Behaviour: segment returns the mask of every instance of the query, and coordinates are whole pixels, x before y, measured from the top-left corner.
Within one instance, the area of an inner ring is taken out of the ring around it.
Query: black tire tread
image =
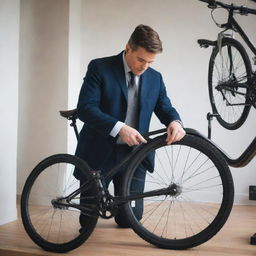
[[[223,38],[222,43],[223,46],[228,45],[230,45],[238,50],[243,58],[246,69],[249,76],[252,72],[252,69],[250,60],[246,51],[242,44],[238,41],[232,38]],[[219,51],[218,46],[215,46],[212,52],[209,63],[208,78],[208,82],[209,96],[212,109],[213,113],[217,113],[219,114],[215,105],[212,93],[212,88],[211,84],[214,61],[216,56]],[[240,128],[246,120],[248,116],[251,106],[245,106],[242,113],[240,118],[234,123],[233,124],[225,122],[221,117],[222,116],[217,116],[217,119],[220,124],[220,125],[229,130],[234,130]],[[246,100],[247,104],[248,100]]]
[[[209,229],[209,225],[204,231],[203,234],[198,234],[194,236],[187,239],[175,240],[170,241],[166,242],[165,239],[154,239],[151,235],[146,233],[132,216],[127,203],[125,206],[126,213],[133,229],[141,238],[150,243],[156,246],[161,248],[168,249],[181,250],[191,248],[199,245],[207,241],[215,235],[223,226],[227,220],[230,213],[233,205],[234,193],[234,189],[233,180],[228,166],[226,162],[220,153],[215,147],[205,140],[201,138],[191,135],[186,135],[183,140],[174,144],[182,144],[188,141],[198,147],[204,148],[207,152],[211,152],[211,154],[218,162],[219,166],[222,166],[228,188],[228,195],[226,196],[226,200],[222,205],[221,216],[218,216],[212,223]],[[126,188],[129,181],[129,173],[136,165],[140,159],[144,159],[145,155],[152,149],[156,146],[160,146],[165,144],[165,136],[159,136],[135,156],[133,162],[128,166],[127,173],[125,179],[123,192],[125,196],[127,193]]]
[[[58,244],[50,243],[39,236],[33,231],[33,227],[31,227],[27,211],[26,202],[29,191],[30,193],[31,186],[36,178],[44,169],[52,164],[57,163],[63,162],[72,163],[80,168],[83,172],[86,177],[90,177],[89,169],[91,170],[87,163],[81,159],[75,156],[67,154],[57,154],[48,157],[40,162],[32,171],[28,177],[25,184],[22,192],[21,201],[21,215],[23,224],[25,229],[27,233],[34,242],[39,246],[45,250],[55,252],[62,253],[67,252],[76,248],[80,246],[90,236],[94,229],[96,225],[98,217],[93,218],[93,219],[89,224],[86,230],[82,231],[78,237],[71,241],[62,244]]]

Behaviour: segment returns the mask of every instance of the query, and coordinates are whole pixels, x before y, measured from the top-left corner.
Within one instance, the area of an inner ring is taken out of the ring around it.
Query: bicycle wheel
[[[205,140],[191,135],[187,135],[179,142],[168,146],[165,141],[166,136],[161,136],[156,138],[146,146],[136,155],[128,168],[124,183],[123,196],[133,196],[138,195],[137,199],[125,204],[124,207],[129,221],[134,231],[145,240],[161,248],[174,249],[184,249],[194,247],[207,241],[219,231],[226,221],[232,208],[234,194],[233,181],[229,168],[220,153],[209,143]],[[138,173],[145,165],[148,154],[155,151],[155,157],[154,172],[147,171],[145,175],[145,179],[140,179]],[[140,207],[140,218],[136,209],[136,205]],[[142,196],[142,191],[138,191],[140,187],[144,187]]]
[[[219,114],[217,117],[218,122],[225,128],[231,130],[239,128],[245,121],[249,113],[250,109],[248,94],[249,83],[251,72],[251,64],[247,54],[243,46],[237,41],[231,38],[223,38],[222,43],[221,51],[219,51],[219,47],[215,46],[211,55],[209,64],[208,83],[210,100],[213,112]]]
[[[42,248],[49,251],[58,252],[66,252],[76,248],[84,242],[92,233],[97,222],[98,216],[96,212],[97,206],[98,189],[96,180],[93,177],[89,167],[84,161],[74,156],[66,154],[59,154],[48,157],[37,165],[33,170],[26,181],[22,194],[21,201],[21,216],[25,230],[33,241]],[[74,178],[73,173],[75,168],[79,169],[87,181],[81,187],[81,192],[75,193],[80,186],[80,182]],[[86,200],[86,191],[88,191],[88,200],[94,201],[94,204],[80,204],[81,197],[80,196],[82,190],[83,194],[83,200]],[[79,221],[80,217],[85,215],[88,219],[87,225],[82,230]]]

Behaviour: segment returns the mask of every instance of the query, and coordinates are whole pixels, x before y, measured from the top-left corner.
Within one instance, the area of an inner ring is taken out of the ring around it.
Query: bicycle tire
[[[235,130],[242,126],[246,120],[251,107],[248,95],[249,82],[252,71],[250,60],[244,48],[241,43],[231,38],[223,38],[221,47],[222,57],[221,56],[218,45],[214,47],[209,62],[208,81],[208,85],[210,101],[213,113],[218,114],[217,119],[221,126],[230,130]],[[248,88],[244,88],[241,86],[233,86],[241,83],[247,84]],[[232,72],[230,72],[231,63],[232,61]],[[224,89],[223,86],[225,86],[229,89]],[[229,56],[233,56],[231,61]],[[239,104],[241,105],[234,105]]]
[[[78,168],[84,176],[89,181],[87,186],[90,191],[90,198],[94,198],[97,203],[98,190],[97,183],[92,176],[90,167],[82,160],[75,156],[67,154],[57,154],[49,157],[40,162],[32,171],[25,183],[21,198],[21,215],[24,227],[30,238],[39,246],[45,250],[55,252],[67,252],[76,248],[82,244],[90,235],[93,231],[97,222],[98,216],[94,210],[90,215],[76,208],[70,207],[70,204],[79,205],[80,201],[79,194],[70,202],[69,206],[54,206],[53,201],[55,199],[66,197],[79,188],[80,182],[74,178],[73,174],[74,168]],[[86,215],[88,218],[87,226],[82,229],[79,221],[81,215]],[[96,206],[91,207],[96,208]]]
[[[124,181],[123,192],[124,197],[136,193],[140,195],[142,191],[138,192],[131,190],[136,190],[132,184],[134,182],[145,182],[143,192],[147,192],[156,193],[156,196],[146,197],[143,200],[142,212],[140,217],[135,213],[136,209],[137,200],[125,204],[124,207],[127,217],[134,231],[142,238],[146,241],[158,247],[168,249],[187,249],[201,244],[207,241],[215,235],[222,227],[225,223],[232,209],[234,194],[234,189],[232,177],[228,165],[217,149],[204,139],[191,135],[187,135],[180,141],[171,145],[167,145],[165,141],[166,135],[157,137],[142,149],[134,158],[128,167]],[[155,164],[153,173],[147,171],[144,181],[137,179],[138,175],[136,172],[151,152],[155,152]],[[176,184],[175,195],[164,193],[160,195],[162,189],[170,188]]]

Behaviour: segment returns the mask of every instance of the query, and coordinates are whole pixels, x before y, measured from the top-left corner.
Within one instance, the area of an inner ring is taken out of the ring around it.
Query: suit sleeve
[[[93,61],[91,61],[88,66],[88,69],[82,85],[79,97],[77,106],[78,114],[79,119],[85,123],[93,129],[97,130],[100,133],[105,136],[108,136],[118,120],[107,114],[102,110],[100,105],[101,101],[103,81],[98,70],[97,64]]]
[[[160,88],[159,95],[156,106],[154,111],[156,115],[161,122],[162,123],[167,126],[173,121],[176,120],[181,120],[179,115],[175,108],[172,106],[171,101],[167,95],[165,86],[161,74],[160,77]]]

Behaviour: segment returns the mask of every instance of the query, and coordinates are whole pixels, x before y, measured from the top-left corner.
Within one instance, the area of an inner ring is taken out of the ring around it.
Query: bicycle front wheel
[[[251,64],[248,56],[243,46],[237,41],[231,38],[223,38],[221,49],[217,46],[215,46],[211,55],[209,65],[208,79],[209,93],[210,100],[213,112],[220,115],[216,117],[218,121],[224,128],[232,130],[239,128],[245,121],[250,110],[250,104],[248,95],[249,83],[251,72]]]
[[[82,244],[90,235],[93,231],[98,219],[97,210],[97,206],[98,188],[96,180],[93,178],[91,170],[85,162],[77,157],[66,154],[59,154],[48,157],[37,165],[33,170],[26,181],[22,194],[21,201],[21,215],[24,227],[31,239],[44,250],[56,252],[66,252],[76,248]],[[74,169],[78,169],[85,179],[82,185],[73,175]],[[81,225],[80,221],[81,217],[87,218],[86,225],[81,230]],[[88,202],[86,205],[86,198]]]
[[[207,241],[219,231],[226,221],[232,208],[234,192],[232,177],[229,168],[221,155],[210,143],[203,139],[190,135],[186,135],[181,141],[171,145],[167,145],[165,141],[165,136],[158,137],[151,142],[137,154],[128,168],[124,183],[123,196],[134,196],[131,202],[125,204],[126,213],[130,223],[135,232],[145,240],[161,248],[174,249],[184,249],[194,247]],[[149,163],[147,161],[148,155],[154,151],[155,154],[154,172],[145,171]]]

